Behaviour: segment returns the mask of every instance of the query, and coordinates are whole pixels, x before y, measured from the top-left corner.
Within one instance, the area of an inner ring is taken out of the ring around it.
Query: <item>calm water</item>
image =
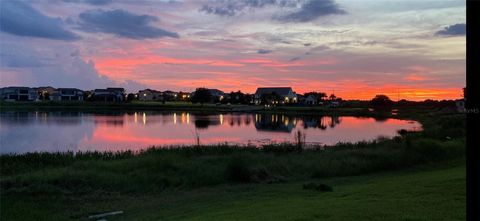
[[[271,114],[239,114],[235,113],[211,115],[201,115],[184,112],[171,113],[151,112],[144,112],[96,114],[77,112],[1,112],[0,117],[0,153],[20,153],[36,151],[118,150],[124,150],[129,149],[136,150],[155,145],[163,146],[195,144],[196,133],[199,137],[201,144],[223,143],[252,144],[258,144],[274,142],[293,142],[295,131],[300,130],[306,134],[306,141],[311,144],[334,144],[338,142],[353,142],[365,140],[371,140],[381,136],[391,137],[397,135],[398,129],[420,130],[421,126],[418,122],[403,120],[348,117],[314,116],[302,116]]]

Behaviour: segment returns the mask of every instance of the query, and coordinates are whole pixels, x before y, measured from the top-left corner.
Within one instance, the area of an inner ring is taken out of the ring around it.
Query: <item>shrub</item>
[[[247,163],[242,157],[238,156],[234,156],[227,165],[226,169],[226,173],[227,177],[230,181],[245,183],[250,182],[252,179],[253,172],[252,171],[249,167]]]

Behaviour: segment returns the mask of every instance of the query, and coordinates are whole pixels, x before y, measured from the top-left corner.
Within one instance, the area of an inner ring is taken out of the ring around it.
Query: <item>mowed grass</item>
[[[189,190],[172,190],[154,194],[133,195],[129,194],[104,194],[93,192],[79,196],[47,196],[37,197],[28,195],[8,194],[2,196],[2,207],[1,220],[88,220],[88,215],[104,212],[122,210],[123,214],[106,218],[110,220],[285,220],[427,220],[466,220],[465,163],[459,162],[441,166],[416,168],[391,172],[357,176],[320,179],[274,184],[245,184],[227,185]],[[301,185],[306,182],[324,183],[333,187],[333,192],[320,192],[313,190],[304,190]]]

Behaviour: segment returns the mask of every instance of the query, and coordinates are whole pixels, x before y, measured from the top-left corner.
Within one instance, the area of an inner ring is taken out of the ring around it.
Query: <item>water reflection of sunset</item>
[[[390,119],[380,121],[373,118],[364,118],[329,116],[293,116],[277,114],[234,114],[198,115],[182,112],[167,114],[156,114],[143,112],[139,113],[135,112],[133,115],[113,116],[94,116],[96,125],[91,138],[82,140],[80,146],[97,148],[102,146],[129,147],[142,148],[154,145],[162,146],[175,145],[187,145],[195,143],[195,132],[199,135],[202,144],[227,143],[254,143],[260,140],[268,140],[272,142],[278,142],[291,141],[293,132],[297,130],[303,130],[307,136],[307,142],[329,144],[333,144],[340,141],[351,142],[366,139],[373,139],[380,135],[389,136],[395,135],[396,131],[401,128],[411,129],[415,127],[419,128],[419,124],[411,125],[406,120]],[[138,121],[138,115],[142,115],[142,121]]]
[[[306,142],[331,145],[340,142],[352,142],[375,139],[379,136],[394,136],[399,129],[419,130],[421,126],[416,122],[394,119],[382,119],[339,116],[302,116],[275,114],[256,114],[234,113],[212,115],[196,114],[185,112],[165,113],[144,111],[140,112],[103,114],[67,113],[24,113],[1,117],[2,127],[1,138],[13,146],[23,150],[114,150],[139,149],[151,146],[190,145],[196,143],[197,134],[201,144],[229,143],[242,144],[252,144],[268,142],[293,142],[293,133],[301,129],[306,135]],[[27,140],[9,138],[28,136]],[[12,130],[7,128],[17,128]]]

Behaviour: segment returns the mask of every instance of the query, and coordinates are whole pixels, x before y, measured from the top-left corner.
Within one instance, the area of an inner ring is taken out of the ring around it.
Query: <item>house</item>
[[[84,93],[82,90],[75,88],[59,88],[55,90],[54,90],[52,94],[49,95],[50,100],[55,101],[83,101],[84,99]]]
[[[93,98],[93,100],[98,101],[103,101],[108,102],[106,101],[115,102],[121,102],[125,100],[125,89],[123,88],[109,88],[105,89],[95,89],[92,94]]]
[[[163,92],[165,96],[171,99],[176,99],[178,95],[178,93],[173,91],[168,90]]]
[[[35,88],[23,87],[3,87],[5,88],[0,88],[0,100],[11,101],[33,101],[38,99],[38,94],[36,89]]]
[[[327,105],[330,107],[339,107],[341,105],[339,101],[332,101]]]
[[[211,97],[211,101],[213,101],[214,102],[224,100],[222,99],[226,98],[227,93],[226,95],[223,91],[216,89],[207,89],[210,93]],[[191,93],[190,92],[189,96],[192,97],[195,95],[195,91]]]
[[[318,101],[317,97],[311,94],[309,95],[304,99],[304,103],[308,105],[315,105],[319,102]]]
[[[184,92],[180,91],[178,94],[178,98],[183,101],[186,101],[190,99],[190,93],[188,92]]]
[[[262,103],[262,99],[267,95],[275,94],[279,97],[277,99],[273,99],[269,102],[274,103],[297,103],[297,96],[291,87],[264,87],[262,88],[257,88],[254,97],[255,104],[259,104]]]
[[[208,89],[208,91],[209,91],[211,95],[213,100],[216,101],[214,100],[218,100],[220,101],[224,99],[226,94],[222,91],[217,89]]]
[[[49,86],[45,87],[37,87],[37,89],[38,95],[42,96],[46,94],[54,94],[52,93],[56,90],[54,89],[56,88]]]
[[[151,89],[147,89],[143,90],[140,90],[137,94],[138,99],[142,101],[163,101],[164,99],[164,94],[163,92]]]

